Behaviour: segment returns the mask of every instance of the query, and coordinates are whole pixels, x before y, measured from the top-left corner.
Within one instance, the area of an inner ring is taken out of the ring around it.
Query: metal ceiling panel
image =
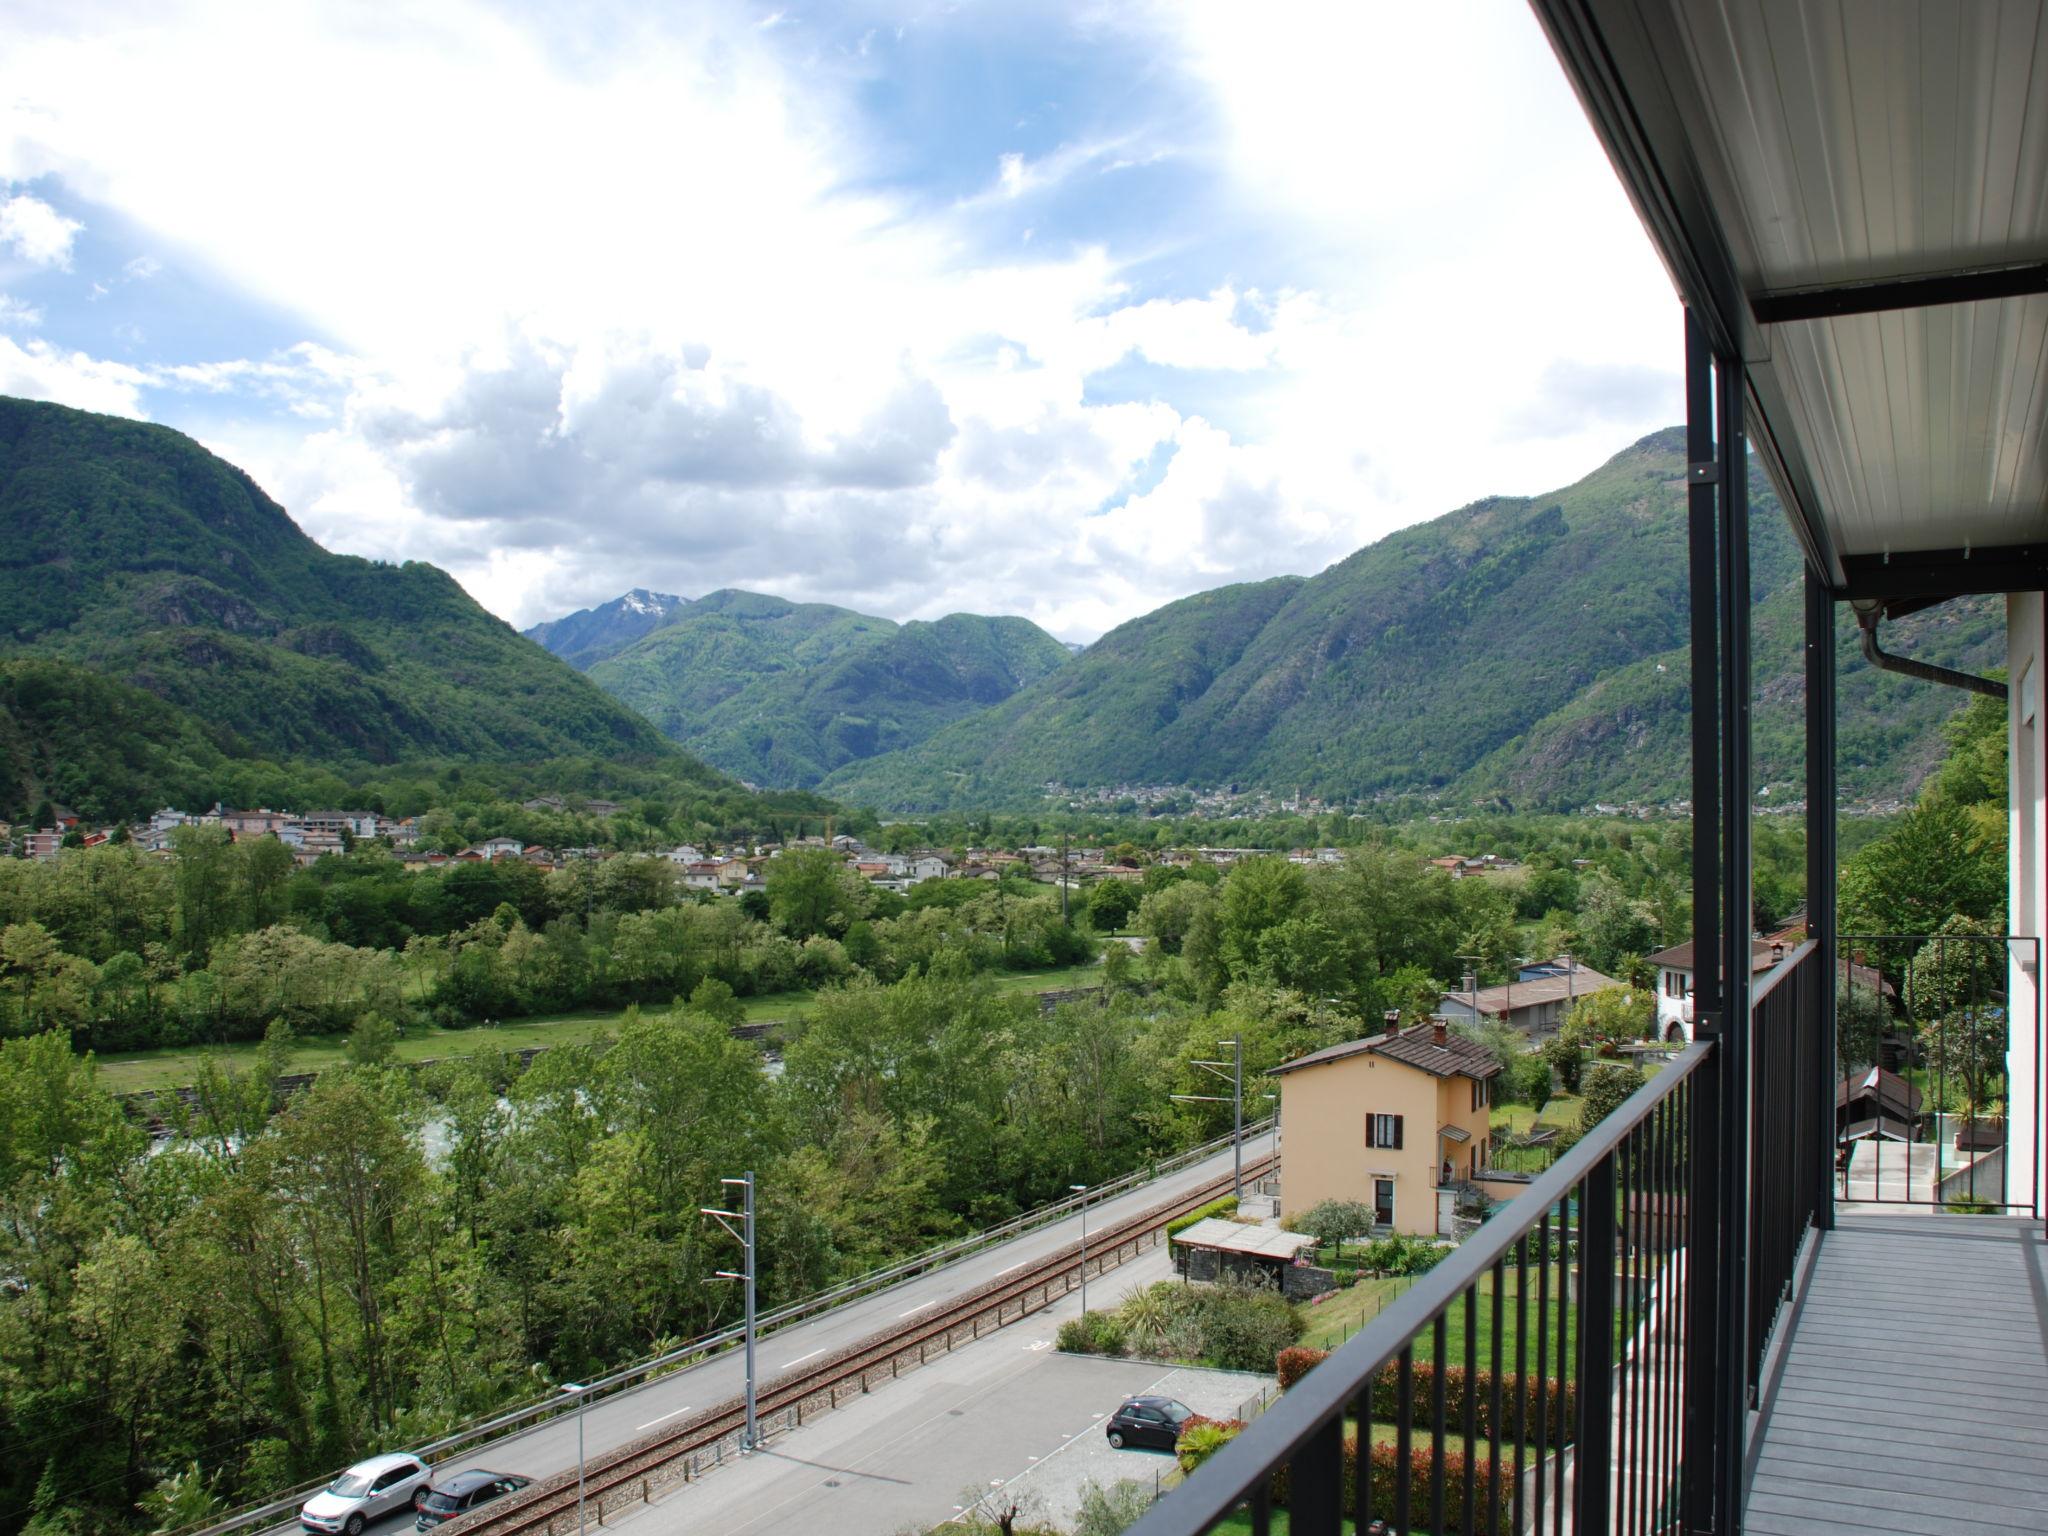
[[[1717,283],[1693,291],[1719,252],[1747,301],[1778,292],[1944,274],[2048,259],[2048,7],[2039,0],[1907,3],[1891,0],[1533,0],[1687,302],[1713,312],[1716,328],[1739,341],[1767,463],[1818,567],[1839,584],[1840,557],[2048,542],[2048,297],[2034,295],[1761,323]]]

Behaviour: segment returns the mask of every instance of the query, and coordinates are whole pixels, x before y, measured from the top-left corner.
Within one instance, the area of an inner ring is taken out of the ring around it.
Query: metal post
[[[1715,1532],[1723,1447],[1718,1444],[1718,1398],[1726,1366],[1717,1291],[1720,1274],[1721,1101],[1727,1078],[1725,1053],[1720,1049],[1722,998],[1720,981],[1721,807],[1719,538],[1718,466],[1714,452],[1713,363],[1709,342],[1697,316],[1688,309],[1685,321],[1685,369],[1692,758],[1694,1039],[1716,1045],[1697,1071],[1687,1134],[1685,1219],[1687,1268],[1682,1459],[1683,1529],[1689,1533]]]
[[[1715,360],[1722,533],[1721,613],[1724,661],[1722,694],[1724,895],[1722,900],[1723,1046],[1727,1059],[1722,1106],[1722,1218],[1724,1242],[1720,1256],[1724,1347],[1733,1370],[1725,1379],[1719,1430],[1728,1449],[1721,1467],[1723,1530],[1734,1531],[1742,1505],[1746,1416],[1757,1381],[1749,1328],[1749,1122],[1752,1087],[1752,849],[1753,775],[1751,716],[1749,518],[1744,388],[1740,358],[1726,354]]]
[[[1806,576],[1806,706],[1807,810],[1806,814],[1808,930],[1817,945],[1818,989],[1815,1053],[1819,1153],[1818,1187],[1813,1193],[1816,1224],[1824,1231],[1834,1228],[1833,1167],[1836,1137],[1833,1095],[1837,1073],[1836,990],[1838,986],[1836,796],[1836,679],[1833,600],[1825,585],[1810,570]]]
[[[1079,1184],[1069,1185],[1070,1190],[1082,1196],[1080,1211],[1081,1226],[1080,1247],[1080,1274],[1081,1306],[1084,1316],[1087,1310],[1086,1291],[1087,1269],[1087,1236],[1086,1219],[1088,1186]]]
[[[588,1384],[573,1382],[563,1384],[557,1389],[564,1394],[574,1394],[578,1400],[576,1412],[578,1445],[578,1489],[577,1504],[579,1536],[583,1536],[585,1528],[585,1454],[584,1409],[588,1399]]]
[[[742,1271],[714,1271],[714,1279],[743,1282],[744,1292],[745,1416],[741,1451],[749,1452],[758,1446],[756,1358],[756,1300],[755,1173],[749,1170],[740,1178],[721,1178],[721,1186],[743,1188],[742,1209],[737,1212],[713,1208],[700,1208],[700,1213],[713,1219],[742,1246],[744,1265]]]
[[[1590,1170],[1583,1185],[1579,1240],[1579,1312],[1577,1334],[1579,1376],[1576,1405],[1572,1522],[1574,1531],[1603,1532],[1610,1530],[1613,1478],[1613,1421],[1615,1412],[1616,1202],[1615,1159],[1622,1151],[1618,1146]]]
[[[1196,1060],[1189,1063],[1222,1079],[1228,1067],[1233,1093],[1227,1101],[1219,1095],[1175,1094],[1168,1096],[1175,1102],[1231,1103],[1233,1107],[1233,1130],[1232,1141],[1234,1172],[1233,1179],[1234,1196],[1242,1202],[1243,1069],[1242,1037],[1217,1042],[1234,1047],[1232,1062]]]
[[[1242,1041],[1240,1037],[1231,1042],[1234,1049],[1233,1109],[1234,1113],[1233,1148],[1233,1193],[1241,1202],[1242,1194],[1243,1079],[1243,1056]]]
[[[744,1173],[744,1238],[745,1260],[744,1301],[745,1403],[745,1446],[750,1450],[759,1443],[757,1412],[756,1329],[757,1266],[756,1257],[756,1196],[754,1171]]]

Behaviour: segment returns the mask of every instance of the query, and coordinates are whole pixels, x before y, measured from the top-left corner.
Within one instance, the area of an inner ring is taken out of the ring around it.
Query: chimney
[[[1400,1031],[1400,1010],[1396,1008],[1389,1008],[1384,1015],[1384,1026],[1385,1034],[1390,1037],[1398,1035]]]
[[[1432,1040],[1434,1045],[1440,1048],[1447,1047],[1447,1026],[1442,1019],[1433,1020],[1432,1033]]]

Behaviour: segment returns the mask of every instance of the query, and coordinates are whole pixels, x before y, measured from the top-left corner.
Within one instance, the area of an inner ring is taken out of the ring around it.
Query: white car
[[[419,1458],[406,1454],[388,1454],[361,1461],[340,1474],[328,1487],[312,1497],[299,1511],[299,1522],[305,1530],[323,1536],[359,1536],[368,1522],[415,1505],[416,1497],[427,1487],[431,1472]]]

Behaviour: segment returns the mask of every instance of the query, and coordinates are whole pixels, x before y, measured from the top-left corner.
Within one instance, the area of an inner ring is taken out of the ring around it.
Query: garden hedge
[[[1523,1405],[1531,1438],[1540,1426],[1546,1444],[1552,1448],[1569,1443],[1576,1435],[1576,1383],[1545,1377],[1520,1378],[1509,1372],[1500,1377],[1503,1438],[1515,1432],[1517,1394],[1527,1395]],[[1463,1434],[1468,1386],[1475,1392],[1474,1415],[1477,1435],[1491,1437],[1495,1373],[1483,1369],[1469,1376],[1462,1365],[1443,1368],[1446,1431]],[[1428,1430],[1433,1420],[1433,1396],[1438,1367],[1430,1361],[1413,1362],[1408,1421],[1412,1427]],[[1389,1363],[1374,1378],[1371,1401],[1373,1421],[1386,1424],[1399,1423],[1398,1366]],[[1281,1351],[1276,1358],[1276,1378],[1282,1390],[1289,1389],[1327,1356],[1327,1351],[1297,1347]]]

